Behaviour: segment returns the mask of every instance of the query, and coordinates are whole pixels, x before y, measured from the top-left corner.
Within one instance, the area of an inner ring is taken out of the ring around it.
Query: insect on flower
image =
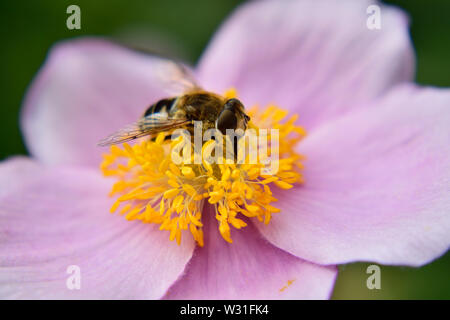
[[[262,222],[269,223],[272,213],[280,211],[270,204],[275,200],[269,185],[274,184],[283,189],[290,189],[293,183],[302,182],[300,156],[292,149],[305,134],[304,129],[294,125],[296,115],[285,123],[279,123],[288,114],[272,105],[261,115],[254,109],[249,111],[261,128],[256,127],[244,110],[243,104],[237,99],[235,90],[230,90],[223,96],[201,89],[182,65],[170,62],[172,79],[171,84],[183,88],[183,93],[179,96],[161,99],[147,108],[141,119],[100,141],[99,146],[111,146],[111,153],[104,156],[101,166],[104,175],[118,178],[112,189],[111,196],[121,194],[111,208],[111,212],[118,210],[129,220],[140,220],[145,223],[161,224],[160,229],[170,230],[170,239],[181,243],[182,230],[189,230],[199,246],[203,246],[202,215],[205,200],[213,205],[221,234],[226,241],[231,243],[230,225],[240,230],[248,224],[238,216],[256,217]],[[174,139],[168,148],[169,133],[176,129],[185,129],[187,134]],[[183,161],[173,161],[180,143],[183,148]],[[132,147],[125,143],[142,137],[150,137]],[[207,130],[213,130],[213,136],[205,139]],[[124,150],[114,145],[124,143]],[[199,147],[196,135],[202,136]],[[269,135],[265,128],[274,128]],[[283,136],[283,143],[278,139]],[[264,139],[265,145],[260,145]]]
[[[176,70],[174,80],[177,84],[184,88],[184,92],[181,96],[162,99],[148,107],[142,118],[135,123],[128,126],[111,135],[100,142],[99,145],[104,146],[121,143],[145,136],[149,135],[154,137],[161,132],[166,132],[177,128],[184,127],[193,130],[193,121],[202,121],[204,131],[208,129],[215,128],[226,134],[227,129],[237,130],[238,129],[245,130],[250,117],[245,114],[243,104],[236,98],[227,99],[211,92],[203,90],[193,79],[182,65],[177,63],[172,63]]]

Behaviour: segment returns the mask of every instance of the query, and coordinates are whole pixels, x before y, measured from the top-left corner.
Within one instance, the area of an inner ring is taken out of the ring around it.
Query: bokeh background
[[[27,154],[20,132],[18,122],[21,102],[28,85],[42,64],[50,47],[56,42],[65,39],[85,35],[97,35],[110,37],[126,44],[144,49],[150,49],[160,54],[182,59],[192,64],[196,62],[216,29],[227,15],[242,1],[236,0],[202,0],[188,1],[162,0],[158,1],[140,0],[115,1],[111,0],[80,1],[50,0],[30,1],[26,0],[0,1],[0,29],[1,35],[0,64],[1,68],[0,125],[0,161],[11,155]],[[381,290],[369,290],[366,286],[366,269],[369,263],[357,263],[341,266],[333,297],[335,299],[450,299],[450,252],[443,257],[426,266],[419,268],[381,266]],[[450,87],[450,1],[446,0],[397,0],[384,2],[401,7],[409,13],[411,22],[411,34],[417,57],[417,70],[416,81],[421,84]],[[66,25],[66,9],[71,3],[81,7],[81,30],[67,30]]]

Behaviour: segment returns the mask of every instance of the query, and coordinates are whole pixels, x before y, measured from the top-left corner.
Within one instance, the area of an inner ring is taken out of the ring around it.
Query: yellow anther
[[[230,178],[231,174],[231,170],[228,168],[226,169],[225,169],[221,179],[221,181],[226,181]]]
[[[124,214],[130,210],[132,206],[132,205],[128,203],[129,204],[127,204],[124,206],[123,207],[120,211],[120,214]]]
[[[222,236],[227,242],[231,243],[233,242],[230,235],[230,228],[227,222],[223,221],[221,221],[219,225],[219,231]]]
[[[183,175],[187,178],[191,179],[195,177],[195,174],[192,168],[187,166],[183,166],[181,171]]]
[[[233,170],[231,175],[232,179],[236,180],[240,178],[240,171],[239,169],[235,169]]]
[[[140,208],[136,208],[132,210],[126,215],[126,220],[134,220],[142,209]]]
[[[195,197],[197,194],[196,190],[192,186],[187,184],[183,184],[182,187],[185,192],[192,197]]]
[[[175,188],[174,188],[172,189],[171,189],[163,193],[165,194],[162,196],[166,199],[169,199],[174,197],[179,193],[179,189]]]
[[[160,212],[159,212],[161,216],[164,214],[165,210],[165,202],[163,198],[160,202]]]
[[[275,181],[274,183],[279,187],[283,189],[289,189],[293,187],[293,185],[283,181]]]
[[[243,220],[236,218],[232,218],[234,219],[230,219],[230,222],[235,228],[240,229],[243,227],[247,226],[247,225]]]
[[[177,176],[173,173],[171,171],[167,170],[165,173],[166,176],[171,179],[176,181],[177,180]]]
[[[156,144],[162,145],[161,144],[164,142],[165,138],[165,133],[162,132],[158,134],[156,140],[155,139]]]
[[[169,167],[171,172],[177,176],[180,176],[181,175],[181,171],[180,170],[174,163],[170,163]]]
[[[169,166],[170,161],[166,158],[162,160],[160,164],[158,170],[159,168],[159,172],[163,172],[167,171],[167,170]]]
[[[184,206],[182,204],[184,197],[182,195],[178,195],[174,200],[172,205],[175,210],[176,208],[176,212],[179,213],[181,212]]]
[[[247,205],[246,208],[249,212],[254,213],[255,213],[260,211],[260,207],[259,207],[255,205]]]
[[[129,144],[125,143],[124,142],[123,146],[126,151],[130,157],[134,157],[135,156],[134,152],[132,148]]]
[[[168,182],[168,184],[174,188],[178,188],[180,186],[178,182],[177,181],[173,179],[169,179]]]
[[[261,181],[262,182],[260,183],[265,185],[278,180],[278,178],[276,177],[270,177],[272,178],[263,179],[265,180]]]
[[[119,207],[121,202],[120,201],[116,201],[110,209],[110,213],[114,213],[118,208]]]

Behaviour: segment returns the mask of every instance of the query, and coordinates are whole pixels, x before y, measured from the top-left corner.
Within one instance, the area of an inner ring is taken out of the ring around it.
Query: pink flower
[[[95,145],[98,140],[140,116],[146,106],[164,96],[163,87],[155,73],[162,60],[133,52],[99,39],[80,39],[57,45],[34,81],[25,100],[21,123],[26,143],[33,158],[16,157],[3,162],[0,167],[0,298],[103,298],[180,299],[189,298],[282,299],[329,298],[337,272],[335,265],[355,261],[372,261],[383,264],[421,266],[445,253],[450,242],[450,90],[421,87],[413,85],[414,61],[405,14],[394,8],[382,5],[382,29],[373,31],[366,28],[368,2],[362,1],[264,1],[248,3],[237,10],[221,28],[201,60],[196,72],[199,81],[208,90],[220,92],[235,86],[245,105],[275,103],[298,114],[309,135],[299,146],[299,152],[307,156],[304,172],[305,183],[290,190],[279,190],[275,193],[280,210],[268,225],[250,222],[244,230],[232,230],[233,244],[225,242],[218,232],[211,205],[206,206],[203,213],[205,245],[200,249],[190,237],[184,237],[181,245],[168,241],[166,233],[158,230],[157,226],[124,219],[108,213],[112,201],[106,196],[112,183],[102,177],[98,169],[102,151]],[[69,290],[66,285],[67,268],[72,265],[80,266],[81,290]]]

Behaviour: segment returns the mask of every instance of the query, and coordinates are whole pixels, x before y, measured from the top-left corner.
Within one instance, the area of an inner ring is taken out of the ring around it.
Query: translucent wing
[[[179,95],[188,92],[197,91],[202,89],[196,82],[192,73],[186,66],[181,63],[169,60],[167,62],[160,65],[159,69],[157,70],[158,78],[164,83],[166,92],[173,95]]]
[[[183,119],[165,118],[157,117],[153,115],[148,116],[143,118],[136,122],[125,127],[114,133],[102,140],[97,144],[100,146],[107,146],[115,144],[123,143],[129,141],[142,137],[150,135],[154,135],[160,132],[167,131],[184,126],[191,123],[191,120]]]
[[[132,50],[144,53],[145,54],[159,58],[161,62],[156,64],[155,69],[156,76],[159,82],[163,84],[163,89],[170,95],[180,95],[187,92],[197,91],[202,88],[197,83],[190,68],[186,65],[178,60],[162,55],[162,52],[146,46],[138,45],[127,43],[121,43]]]

